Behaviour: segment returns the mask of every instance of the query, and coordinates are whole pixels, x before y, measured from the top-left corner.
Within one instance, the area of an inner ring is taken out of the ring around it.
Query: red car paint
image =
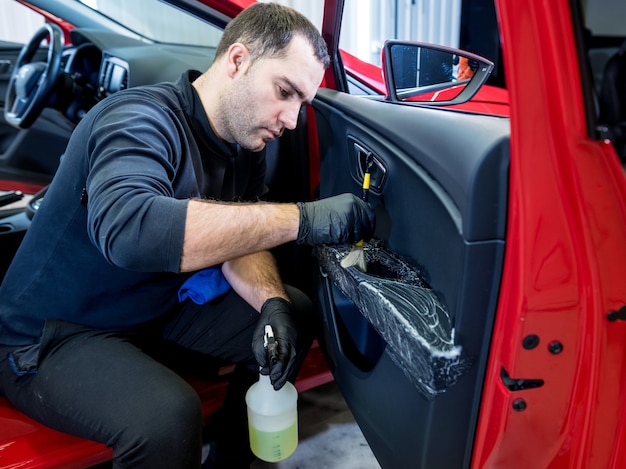
[[[510,103],[511,143],[509,214],[503,279],[483,396],[472,467],[569,468],[620,468],[626,463],[625,375],[626,323],[607,321],[607,314],[626,303],[626,185],[623,170],[611,143],[593,140],[587,135],[581,85],[581,74],[571,21],[570,3],[566,0],[535,0],[517,1],[497,0],[497,4]],[[513,393],[504,386],[499,375],[503,366],[513,378],[545,379],[543,387]],[[532,333],[544,338],[536,349],[523,349],[522,339]],[[515,400],[524,399],[527,408],[521,413],[515,410]]]

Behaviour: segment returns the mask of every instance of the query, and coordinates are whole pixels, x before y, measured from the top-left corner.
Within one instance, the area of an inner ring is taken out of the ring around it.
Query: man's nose
[[[290,103],[283,111],[281,114],[281,121],[284,128],[291,130],[295,129],[298,121],[299,113],[302,106],[298,103]]]

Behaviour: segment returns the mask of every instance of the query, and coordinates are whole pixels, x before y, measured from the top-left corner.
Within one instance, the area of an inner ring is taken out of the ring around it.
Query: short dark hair
[[[308,41],[312,48],[315,56],[326,69],[330,62],[326,44],[317,28],[303,15],[292,8],[275,3],[256,3],[246,8],[233,19],[226,27],[216,49],[215,59],[224,54],[232,44],[239,42],[243,44],[248,48],[252,61],[261,58],[279,58],[285,56],[285,50],[295,35],[300,35]]]

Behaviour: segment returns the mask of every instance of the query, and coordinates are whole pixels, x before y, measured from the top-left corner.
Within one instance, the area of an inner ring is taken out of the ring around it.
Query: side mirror
[[[493,69],[493,63],[481,56],[453,48],[439,45],[409,41],[389,40],[384,45],[382,55],[384,77],[387,93],[387,100],[394,102],[407,102],[439,106],[459,104],[469,101],[486,81]]]

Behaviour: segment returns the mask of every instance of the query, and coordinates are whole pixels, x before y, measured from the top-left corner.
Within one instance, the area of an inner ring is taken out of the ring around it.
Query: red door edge
[[[509,213],[503,278],[474,447],[472,468],[522,468],[625,467],[626,395],[626,322],[608,322],[607,313],[626,305],[626,187],[623,172],[611,144],[590,139],[586,133],[580,77],[569,0],[496,0],[511,107],[511,148]],[[500,379],[503,368],[514,379],[543,379],[544,386],[517,391],[509,390]],[[533,333],[540,339],[536,348],[524,348],[523,340]]]

